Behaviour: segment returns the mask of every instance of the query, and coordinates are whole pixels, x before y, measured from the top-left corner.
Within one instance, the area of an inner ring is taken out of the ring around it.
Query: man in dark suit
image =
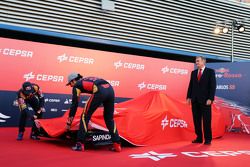
[[[206,67],[205,68],[206,60],[203,56],[197,56],[195,61],[197,68],[196,70],[192,71],[189,85],[187,95],[187,102],[188,104],[192,104],[192,110],[194,126],[195,127],[196,139],[191,142],[194,143],[203,143],[202,122],[203,122],[204,137],[205,141],[204,144],[206,145],[210,145],[211,143],[212,138],[211,119],[211,106],[214,100],[215,93],[216,87],[216,81],[215,74],[214,70]]]

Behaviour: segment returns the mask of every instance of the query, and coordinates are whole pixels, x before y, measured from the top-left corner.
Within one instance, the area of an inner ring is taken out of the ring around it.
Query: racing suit
[[[72,93],[73,94],[72,99],[72,104],[70,109],[68,123],[71,125],[72,122],[74,117],[77,110],[79,99],[81,93],[86,93],[91,94],[90,99],[89,97],[87,104],[86,102],[85,108],[81,116],[81,119],[79,129],[77,136],[77,141],[83,143],[84,143],[85,138],[89,121],[90,121],[92,115],[97,108],[102,104],[103,104],[104,108],[104,119],[107,127],[111,136],[112,140],[115,144],[120,142],[120,138],[113,118],[114,112],[114,97],[115,99],[114,91],[111,85],[106,81],[102,79],[94,77],[87,77],[81,79],[77,81],[73,88]]]
[[[44,103],[45,103],[43,94],[42,93],[40,90],[39,86],[35,84],[32,84],[33,89],[32,93],[28,95],[24,93],[23,89],[20,89],[17,93],[17,98],[20,111],[19,129],[19,133],[23,133],[25,130],[26,122],[27,118],[31,118],[31,119],[33,122],[32,128],[31,135],[37,136],[38,134],[38,129],[35,124],[34,120],[37,119],[42,118],[42,112],[44,109]],[[28,106],[29,106],[33,109],[35,114],[34,115],[29,111]]]

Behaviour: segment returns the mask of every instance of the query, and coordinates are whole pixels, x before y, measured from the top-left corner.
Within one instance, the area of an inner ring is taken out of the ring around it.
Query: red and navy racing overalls
[[[24,89],[20,89],[17,93],[18,103],[20,111],[19,129],[19,133],[25,131],[26,122],[27,118],[31,118],[32,122],[33,120],[32,130],[32,134],[30,135],[34,135],[37,136],[38,134],[38,130],[35,124],[33,115],[29,110],[28,108],[29,106],[33,109],[35,114],[34,115],[37,116],[38,120],[40,118],[42,118],[42,112],[38,113],[38,111],[42,108],[44,108],[44,103],[45,103],[43,94],[42,93],[40,90],[39,86],[35,84],[32,84],[33,90],[33,91],[30,95],[26,95],[23,90]]]
[[[85,108],[82,114],[79,129],[77,136],[77,141],[84,143],[85,138],[89,121],[90,121],[92,115],[98,107],[102,104],[103,104],[104,110],[104,119],[107,127],[111,136],[113,142],[117,142],[118,143],[120,142],[120,138],[113,118],[114,112],[114,101],[115,97],[113,88],[112,87],[106,80],[94,77],[87,77],[81,79],[77,81],[73,88],[72,104],[70,109],[69,116],[70,118],[74,117],[77,110],[79,99],[81,93],[86,93],[91,94],[91,95],[88,101],[85,105]]]

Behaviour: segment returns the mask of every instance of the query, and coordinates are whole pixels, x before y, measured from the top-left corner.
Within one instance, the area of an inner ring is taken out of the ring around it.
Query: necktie
[[[202,74],[202,69],[200,69],[198,75],[197,79],[199,80],[197,81],[200,81]]]

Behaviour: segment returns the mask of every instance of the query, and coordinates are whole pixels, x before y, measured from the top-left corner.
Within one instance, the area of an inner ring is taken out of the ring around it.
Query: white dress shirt
[[[202,69],[201,71],[202,75],[206,67],[204,66],[205,67],[201,68]],[[199,74],[200,69],[199,68],[198,70],[197,77]]]

